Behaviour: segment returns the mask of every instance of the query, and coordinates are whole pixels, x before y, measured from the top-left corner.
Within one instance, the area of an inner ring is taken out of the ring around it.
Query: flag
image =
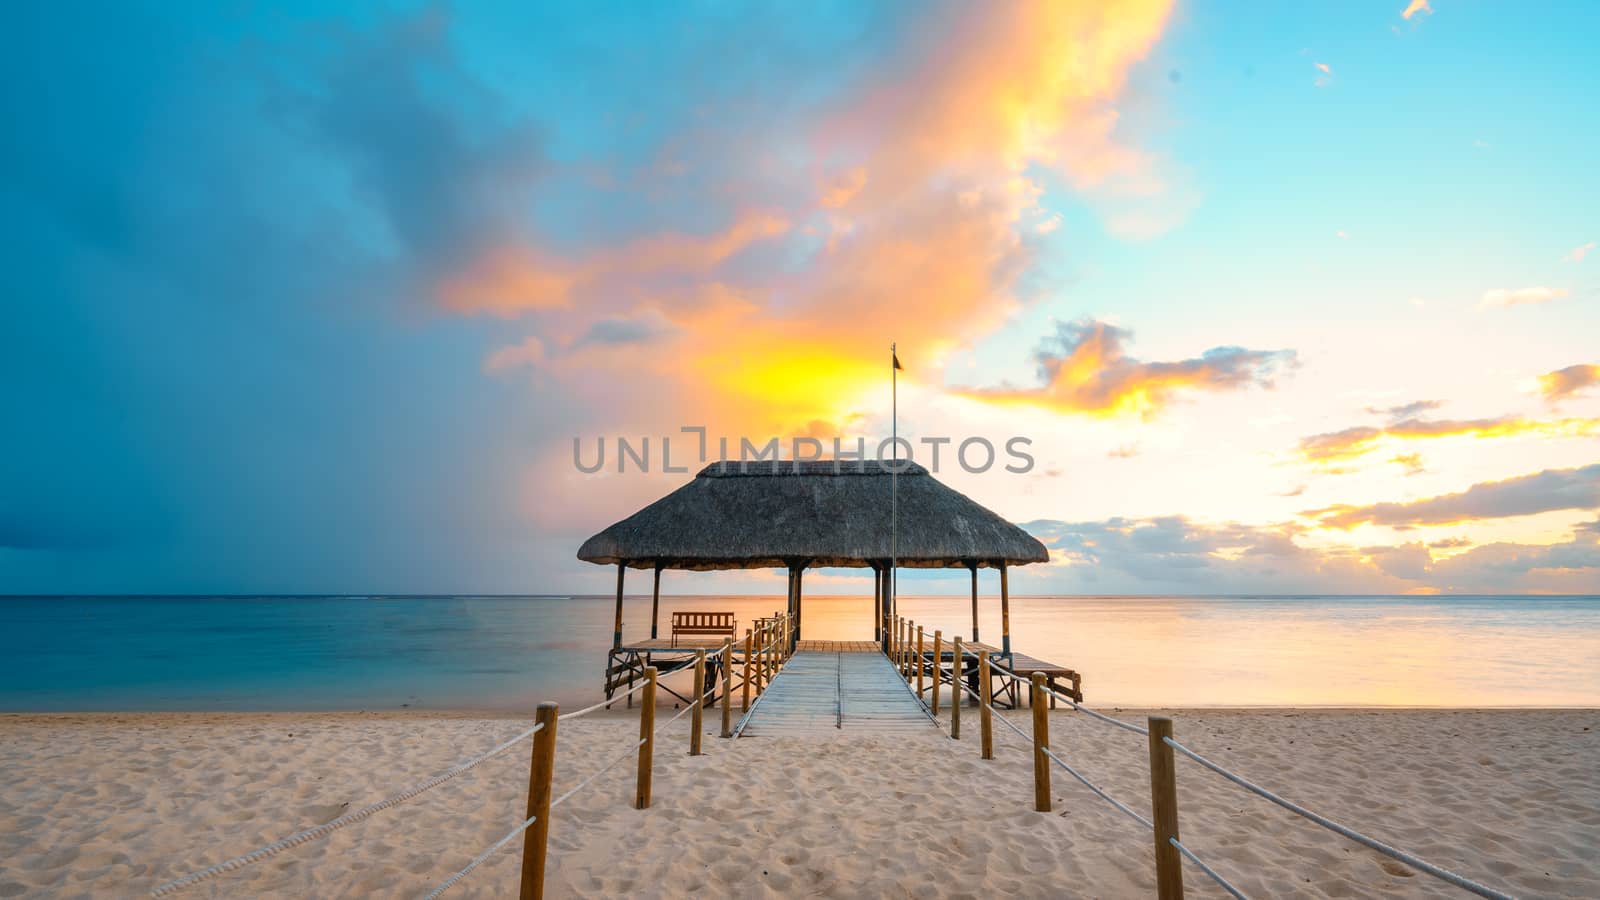
[[[904,371],[903,367],[900,363],[896,354],[892,350],[893,367],[895,370],[899,370]]]

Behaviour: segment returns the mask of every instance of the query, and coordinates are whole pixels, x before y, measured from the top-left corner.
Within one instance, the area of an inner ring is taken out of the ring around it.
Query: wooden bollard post
[[[764,645],[766,630],[765,625],[760,625],[755,632],[755,688],[758,696],[764,691],[765,679],[765,656],[766,650]]]
[[[701,748],[703,729],[703,710],[706,691],[706,652],[701,649],[696,651],[694,672],[696,693],[691,714],[691,731],[689,756],[700,756],[702,752]]]
[[[939,714],[942,661],[942,630],[936,630],[934,634],[932,662],[932,692],[931,709],[932,713],[935,717]]]
[[[962,639],[959,635],[952,639],[953,650],[951,712],[951,738],[960,741],[962,692],[964,661]]]
[[[918,699],[921,700],[924,690],[924,630],[919,626],[916,635],[916,690]]]
[[[909,637],[911,624],[909,619],[902,618],[900,625],[899,653],[897,659],[897,667],[902,677],[909,679],[909,667],[908,663],[909,653]]]
[[[635,806],[638,809],[646,809],[650,806],[653,751],[653,741],[657,678],[657,669],[653,666],[645,668],[646,685],[642,692],[640,723],[640,736],[642,743],[639,748]]]
[[[536,722],[543,727],[534,735],[533,741],[526,818],[533,818],[534,822],[524,833],[520,894],[521,900],[538,900],[542,899],[548,833],[553,763],[559,707],[555,702],[543,702],[536,709]]]
[[[725,738],[731,737],[731,675],[733,638],[728,638],[725,642],[722,653],[722,675],[721,708],[722,716],[720,737]]]
[[[898,672],[900,668],[901,638],[901,617],[895,616],[892,622],[891,661]]]
[[[981,748],[981,758],[987,760],[993,759],[993,741],[991,697],[992,698],[990,658],[987,651],[981,651],[979,657],[980,724]]]
[[[744,644],[743,678],[741,711],[748,711],[750,706],[753,635],[752,630],[747,627]]]
[[[1047,812],[1051,810],[1049,757],[1043,752],[1049,748],[1048,727],[1048,706],[1045,702],[1045,674],[1040,672],[1034,672],[1031,679],[1030,703],[1032,711],[1034,756],[1035,811]]]
[[[1180,851],[1169,842],[1179,837],[1174,750],[1162,739],[1172,736],[1172,720],[1166,717],[1152,716],[1147,719],[1152,797],[1153,827],[1158,894],[1159,900],[1180,900],[1184,897]]]

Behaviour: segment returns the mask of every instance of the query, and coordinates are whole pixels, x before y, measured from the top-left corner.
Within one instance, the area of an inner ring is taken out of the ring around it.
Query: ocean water
[[[571,703],[599,698],[613,611],[612,597],[326,597],[0,597],[0,711],[158,710],[527,709],[545,698]],[[1600,597],[1136,597],[1025,597],[1011,600],[1013,650],[1075,668],[1083,675],[1087,702],[1111,706],[1600,706]],[[806,596],[805,637],[821,639],[871,639],[871,596]],[[901,597],[901,613],[948,636],[972,636],[969,597]],[[743,628],[754,618],[782,608],[781,596],[663,596],[661,604],[662,635],[672,610],[732,610]],[[649,634],[650,597],[629,596],[625,606],[625,637]],[[980,597],[980,638],[999,645],[998,599]]]

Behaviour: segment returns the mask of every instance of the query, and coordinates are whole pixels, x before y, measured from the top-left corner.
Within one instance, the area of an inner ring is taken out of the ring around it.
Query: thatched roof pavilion
[[[664,569],[708,570],[788,567],[790,571],[790,610],[800,614],[800,572],[813,567],[871,567],[878,573],[875,631],[883,638],[883,623],[893,615],[892,567],[970,569],[973,589],[973,639],[977,640],[977,569],[990,566],[1001,572],[1003,637],[1009,651],[1007,566],[1048,561],[1046,546],[1026,532],[931,476],[924,468],[911,462],[762,460],[716,462],[704,468],[689,483],[585,541],[577,555],[582,561],[618,565],[616,646],[620,646],[622,588],[624,568],[654,569],[657,601],[652,610],[652,639],[656,632],[660,572]]]

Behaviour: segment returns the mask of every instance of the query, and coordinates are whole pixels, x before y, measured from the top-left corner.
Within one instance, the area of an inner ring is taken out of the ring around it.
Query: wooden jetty
[[[933,721],[875,642],[805,642],[800,645],[735,730],[735,737],[755,737],[834,734],[843,731],[865,734],[901,733],[909,731],[933,733]]]
[[[671,635],[660,635],[659,597],[663,570],[787,568],[788,588],[783,620],[786,656],[798,648],[804,631],[803,574],[809,568],[855,567],[873,569],[872,647],[888,654],[900,616],[895,575],[899,567],[965,569],[970,573],[972,601],[971,649],[996,655],[1029,674],[1040,671],[1052,687],[1069,682],[1071,695],[1081,697],[1080,677],[1072,670],[1011,652],[1008,567],[1049,560],[1045,546],[1022,529],[938,481],[918,464],[860,460],[760,460],[711,463],[683,486],[586,540],[577,557],[595,564],[616,566],[615,618],[605,677],[606,698],[637,683],[648,666],[665,671],[692,659],[697,650],[715,651],[733,636],[732,665],[743,669],[749,645],[733,634],[704,635],[695,629],[727,627],[733,614],[711,611],[674,614]],[[622,616],[626,573],[629,567],[653,572],[650,637],[624,640]],[[979,570],[983,567],[998,571],[1001,631],[999,646],[978,643]],[[723,659],[708,652],[702,694],[716,686]],[[990,699],[1016,706],[1021,699],[1013,684]],[[836,662],[836,673],[863,663]],[[798,684],[810,678],[797,667],[793,680]]]

